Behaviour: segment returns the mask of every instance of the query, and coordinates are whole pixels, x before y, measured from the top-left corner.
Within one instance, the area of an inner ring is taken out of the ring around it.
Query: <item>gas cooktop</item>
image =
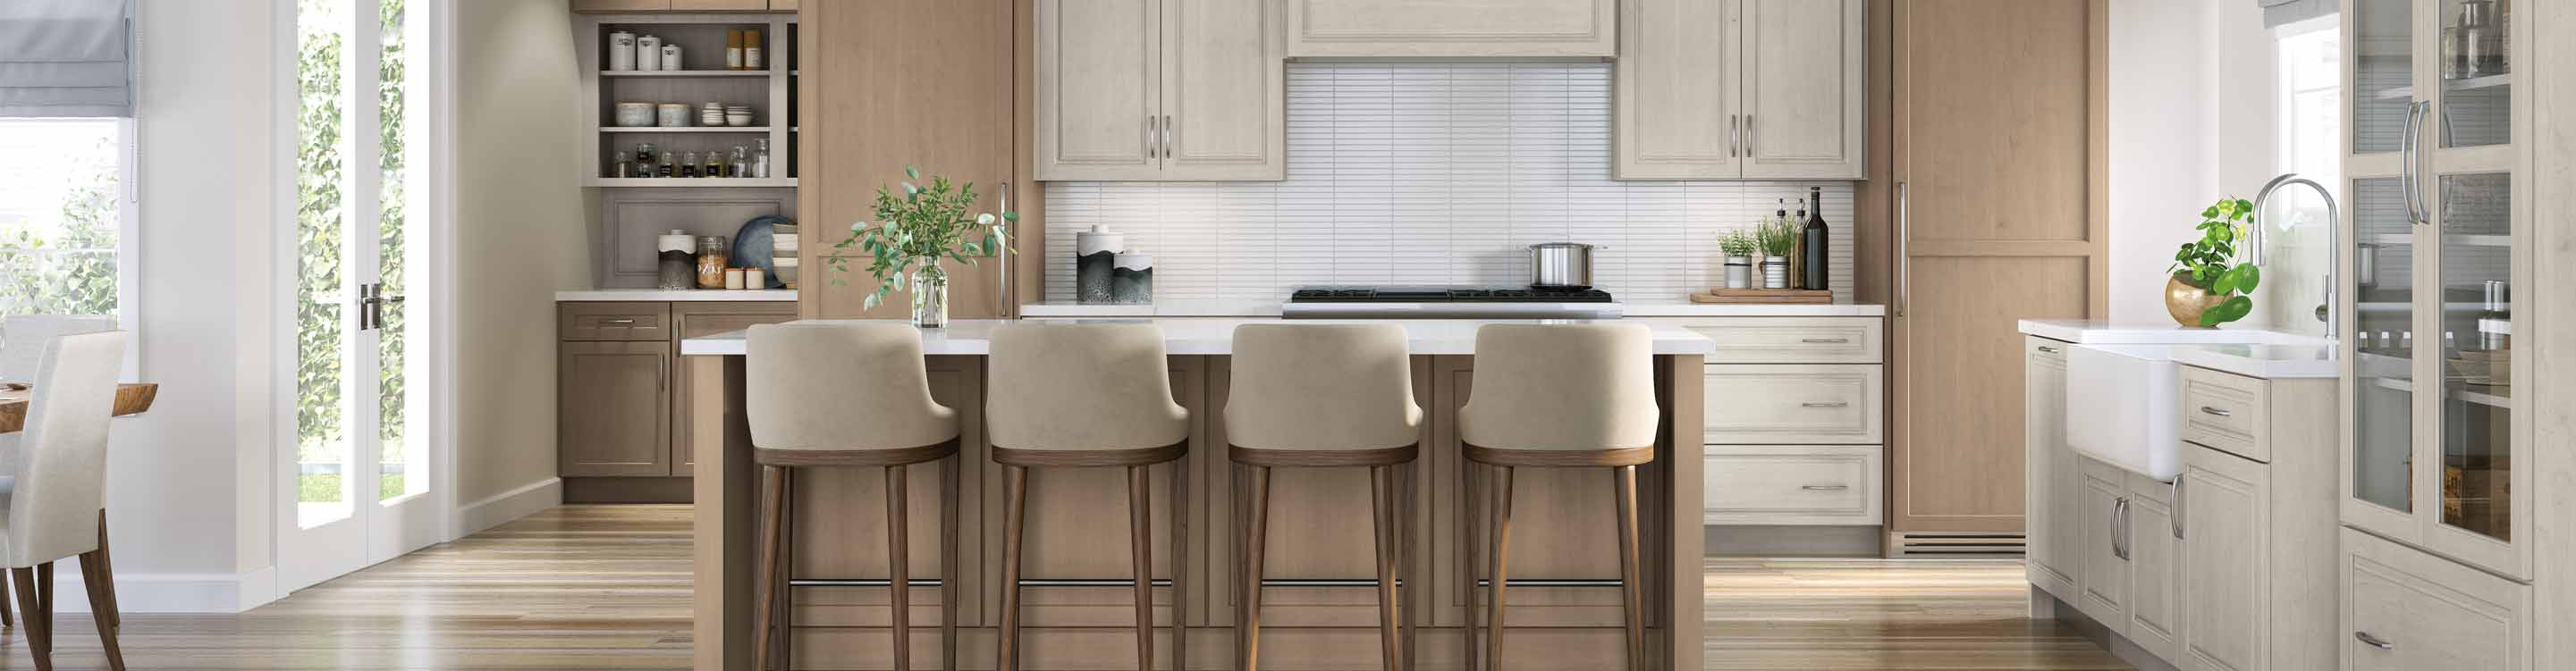
[[[1283,316],[1290,318],[1489,318],[1545,318],[1600,319],[1620,317],[1621,309],[1608,292],[1589,288],[1545,288],[1521,286],[1315,286],[1296,289],[1283,307]]]

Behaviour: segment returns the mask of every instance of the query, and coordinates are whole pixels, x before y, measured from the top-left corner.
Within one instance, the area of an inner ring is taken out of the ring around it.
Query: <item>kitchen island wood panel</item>
[[[1274,473],[1261,652],[1265,664],[1282,668],[1376,668],[1379,652],[1367,478],[1357,469],[1277,469]],[[1525,668],[1616,669],[1623,649],[1610,477],[1597,469],[1522,469],[1518,481],[1507,659]],[[810,469],[793,484],[796,586],[792,588],[791,668],[891,669],[886,612],[883,477],[877,469]],[[1221,418],[1230,360],[1220,353],[1171,356],[1175,398],[1192,412],[1185,501],[1172,501],[1172,464],[1153,468],[1154,573],[1158,582],[1183,573],[1180,590],[1160,582],[1154,591],[1157,626],[1171,626],[1174,603],[1188,601],[1189,668],[1229,668],[1234,650],[1236,534],[1229,504],[1233,492]],[[696,669],[749,668],[755,477],[742,410],[742,356],[700,353],[688,357],[693,438],[720,449],[697,464]],[[1658,402],[1665,410],[1656,463],[1640,470],[1648,577],[1645,609],[1656,651],[1648,668],[1698,668],[1700,653],[1700,353],[1657,355]],[[1416,355],[1416,397],[1426,411],[1422,457],[1413,465],[1405,514],[1413,521],[1406,553],[1406,616],[1420,628],[1414,655],[1424,669],[1457,669],[1464,658],[1459,626],[1469,568],[1461,563],[1462,532],[1455,488],[1462,460],[1454,420],[1473,375],[1471,355]],[[997,638],[1001,487],[980,429],[984,358],[973,354],[928,356],[934,397],[959,410],[968,427],[962,439],[961,668],[992,669]],[[1032,479],[1023,576],[1028,580],[1125,581],[1129,575],[1124,481],[1117,469],[1048,469]],[[1031,584],[1024,588],[1022,657],[1026,670],[1124,668],[1134,664],[1131,587],[1121,584]],[[937,578],[937,467],[911,468],[911,564],[915,580]],[[916,583],[912,597],[914,669],[940,665],[938,588]],[[1170,514],[1189,515],[1186,561],[1169,546]],[[1172,630],[1156,631],[1157,658],[1170,658]]]

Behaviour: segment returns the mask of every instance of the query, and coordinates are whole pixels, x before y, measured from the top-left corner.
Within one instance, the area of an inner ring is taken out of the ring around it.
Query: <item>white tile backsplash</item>
[[[1046,186],[1047,301],[1072,301],[1074,234],[1102,222],[1125,234],[1131,248],[1156,256],[1156,296],[1175,299],[1279,299],[1295,286],[1315,284],[1521,284],[1527,279],[1525,244],[1566,240],[1596,244],[1595,283],[1627,302],[1672,302],[1723,281],[1716,236],[1752,225],[1787,197],[1793,210],[1811,186],[1822,186],[1835,245],[1830,250],[1832,286],[1840,303],[1851,300],[1852,182],[1620,182],[1609,179],[1611,70],[1609,64],[1297,63],[1288,67],[1288,179],[1278,182],[1054,182]]]

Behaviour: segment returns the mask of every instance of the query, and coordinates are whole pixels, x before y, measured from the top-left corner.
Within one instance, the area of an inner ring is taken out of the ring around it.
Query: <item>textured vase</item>
[[[2226,300],[2225,296],[2219,295],[2204,288],[2193,286],[2183,281],[2180,274],[2169,277],[2164,293],[2164,301],[2170,316],[2182,326],[2192,328],[2205,328],[2201,324],[2202,313]]]
[[[1735,256],[1725,257],[1724,266],[1725,289],[1752,289],[1751,268],[1752,264],[1751,257]]]
[[[1115,266],[1112,272],[1111,287],[1111,302],[1119,304],[1149,304],[1153,302],[1153,272],[1154,256],[1138,253],[1120,253],[1115,256]]]
[[[944,328],[948,321],[948,278],[945,270],[941,268],[936,257],[920,257],[915,260],[911,291],[912,320],[915,326],[922,328]]]

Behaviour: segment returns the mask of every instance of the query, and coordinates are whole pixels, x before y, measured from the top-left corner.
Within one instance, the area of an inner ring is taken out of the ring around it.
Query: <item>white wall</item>
[[[2115,322],[2170,323],[2161,296],[2175,248],[2197,237],[2198,213],[2217,198],[2221,190],[2214,166],[2218,139],[2213,80],[2219,73],[2215,42],[2207,32],[2218,3],[2235,0],[2113,0],[2109,20],[2108,109],[2110,249],[2110,319]]]

